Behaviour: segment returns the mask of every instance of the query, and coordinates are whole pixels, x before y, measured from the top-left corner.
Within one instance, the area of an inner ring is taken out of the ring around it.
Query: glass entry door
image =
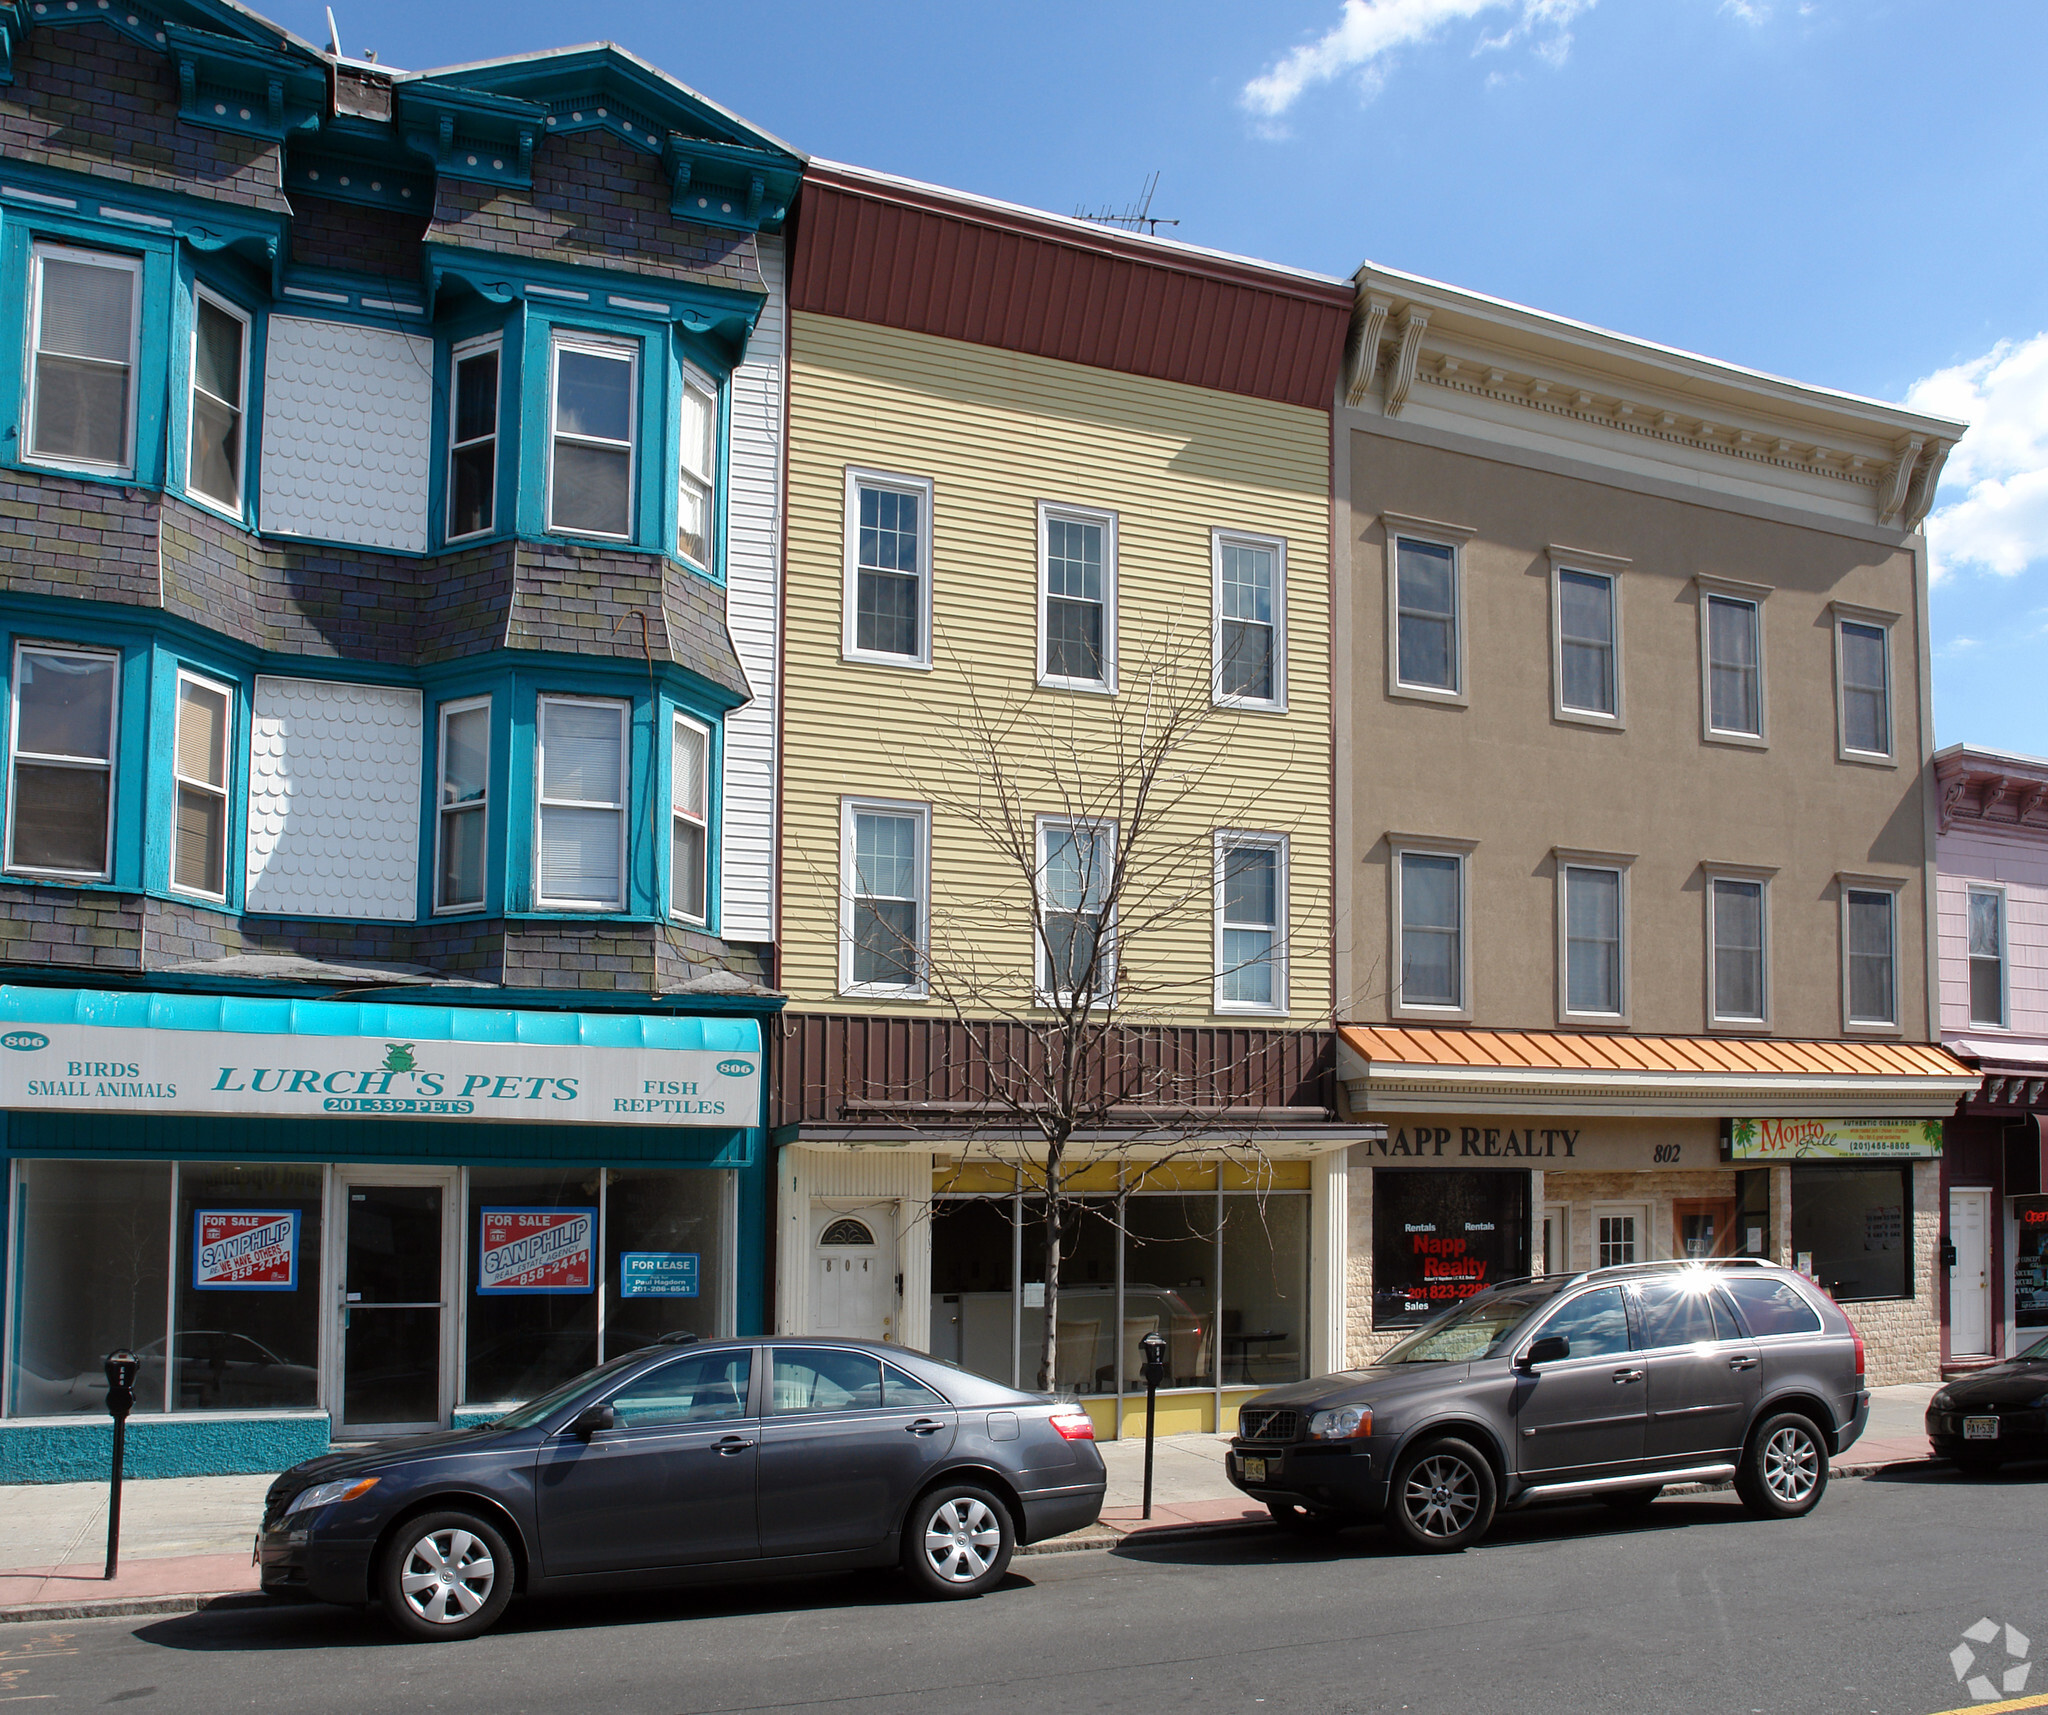
[[[340,1322],[341,1432],[346,1435],[424,1432],[442,1426],[449,1322],[447,1215],[454,1189],[452,1176],[393,1183],[354,1180],[343,1185],[346,1230]]]

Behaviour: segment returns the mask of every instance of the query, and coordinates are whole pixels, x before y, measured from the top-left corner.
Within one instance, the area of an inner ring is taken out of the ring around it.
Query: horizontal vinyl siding
[[[1329,814],[1327,417],[1319,412],[801,312],[794,317],[787,566],[781,976],[795,1006],[838,1003],[839,804],[843,795],[929,800],[948,767],[946,732],[970,685],[982,700],[1025,709],[1033,731],[1097,743],[1109,734],[1109,698],[1037,689],[1037,503],[1048,500],[1118,513],[1119,702],[1129,708],[1148,652],[1172,637],[1180,669],[1205,686],[1210,662],[1212,528],[1279,536],[1287,541],[1287,714],[1219,712],[1188,753],[1203,777],[1183,811],[1183,835],[1221,825],[1288,834],[1291,1020],[1307,1023],[1328,1008]],[[933,671],[841,661],[845,472],[854,465],[933,481]],[[980,836],[941,808],[932,829],[934,918],[1026,996],[1032,959],[1025,896]],[[1171,995],[1133,999],[1136,1011],[1183,1021],[1211,1016],[1213,919],[1206,893],[1169,938],[1131,947],[1135,983],[1171,986]],[[860,1003],[861,1010],[937,1010],[936,1003]],[[944,795],[960,796],[965,770],[955,753]],[[1032,807],[1054,815],[1062,805],[1048,788]]]
[[[1942,1031],[1969,1035],[1968,890],[1972,882],[1999,882],[2006,890],[2008,1028],[2017,1036],[2048,1037],[2048,840],[1985,833],[1961,827],[1939,838],[1938,924]]]

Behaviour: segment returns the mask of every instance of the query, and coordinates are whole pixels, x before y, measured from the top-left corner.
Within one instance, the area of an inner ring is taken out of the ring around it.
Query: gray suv
[[[1623,1508],[1647,1504],[1668,1484],[1732,1480],[1750,1512],[1766,1518],[1800,1517],[1820,1501],[1830,1460],[1860,1436],[1869,1413],[1862,1342],[1838,1306],[1793,1271],[1743,1260],[1638,1264],[1499,1283],[1431,1319],[1369,1366],[1264,1392],[1243,1407],[1227,1464],[1230,1480],[1288,1524],[1334,1525],[1380,1518],[1420,1551],[1457,1551],[1482,1537],[1497,1510],[1546,1499],[1600,1498]]]

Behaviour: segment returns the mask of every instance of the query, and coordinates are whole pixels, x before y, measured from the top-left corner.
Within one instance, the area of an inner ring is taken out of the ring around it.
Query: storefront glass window
[[[610,1357],[678,1330],[710,1339],[728,1331],[726,1194],[730,1176],[720,1171],[632,1171],[608,1174],[606,1213],[606,1303],[605,1356]]]
[[[107,1354],[126,1347],[144,1358],[134,1411],[162,1412],[172,1169],[167,1165],[121,1162],[28,1161],[19,1164],[14,1245],[18,1304],[10,1397],[14,1416],[104,1412],[106,1387],[102,1365]]]
[[[2022,1331],[2021,1344],[2033,1337],[2033,1332],[2048,1328],[2048,1198],[2036,1196],[2014,1200],[2014,1215],[2017,1228],[2013,1299],[2016,1328]]]
[[[1911,1296],[1911,1170],[1900,1168],[1794,1168],[1791,1175],[1792,1248],[1802,1266],[1810,1256],[1812,1276],[1833,1298],[1850,1301]]]
[[[1225,1196],[1222,1251],[1222,1313],[1220,1339],[1224,1386],[1265,1386],[1302,1379],[1307,1373],[1307,1315],[1309,1282],[1308,1195],[1288,1194]]]
[[[1057,1304],[1054,1388],[1066,1392],[1097,1393],[1114,1390],[1117,1238],[1114,1199],[1084,1199],[1068,1206],[1063,1237],[1064,1256]],[[1042,1203],[1026,1199],[1023,1215],[1023,1294],[1019,1385],[1034,1387],[1042,1352],[1046,1270],[1045,1226]]]
[[[1212,1193],[1187,1196],[1139,1195],[1127,1199],[1125,1280],[1122,1319],[1122,1366],[1126,1389],[1141,1385],[1141,1338],[1156,1330],[1168,1339],[1168,1387],[1210,1386],[1214,1381],[1216,1351],[1214,1310],[1217,1288],[1217,1197]],[[1114,1387],[1114,1372],[1102,1378],[1096,1392]]]
[[[1014,1316],[1013,1259],[1016,1199],[960,1197],[936,1199],[933,1209],[931,1254],[933,1355],[988,1377],[1012,1384]]]
[[[1528,1273],[1529,1179],[1524,1173],[1380,1172],[1373,1176],[1373,1285],[1375,1328],[1411,1326],[1501,1280]]]
[[[172,1338],[171,1402],[173,1410],[310,1408],[317,1405],[323,1172],[319,1165],[186,1163],[180,1166],[178,1184],[176,1320]]]
[[[468,1404],[528,1400],[598,1362],[598,1302],[592,1268],[602,1175],[598,1168],[555,1169],[473,1169],[469,1175],[467,1325],[463,1398]],[[526,1253],[512,1251],[518,1245],[532,1245],[535,1265],[527,1273]],[[576,1225],[578,1212],[588,1214],[588,1228]]]

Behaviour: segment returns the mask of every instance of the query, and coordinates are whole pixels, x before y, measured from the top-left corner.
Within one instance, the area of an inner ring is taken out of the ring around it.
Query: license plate
[[[1240,1462],[1243,1479],[1251,1483],[1264,1483],[1267,1479],[1268,1461],[1262,1457],[1242,1457]]]
[[[1999,1435],[1999,1419],[1995,1416],[1975,1416],[1963,1418],[1963,1435],[1966,1440],[1997,1440]]]

